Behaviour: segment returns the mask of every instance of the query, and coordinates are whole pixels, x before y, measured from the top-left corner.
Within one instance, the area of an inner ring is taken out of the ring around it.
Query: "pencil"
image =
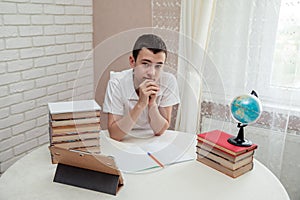
[[[151,157],[149,158],[152,158],[160,167],[164,168],[164,165],[156,158],[149,152],[146,153]]]

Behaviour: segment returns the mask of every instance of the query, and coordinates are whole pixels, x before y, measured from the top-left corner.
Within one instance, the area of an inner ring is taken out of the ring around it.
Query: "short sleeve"
[[[118,115],[124,115],[124,110],[122,100],[122,98],[120,84],[116,79],[110,79],[108,83],[105,97],[103,107],[103,112]]]
[[[177,81],[174,75],[168,73],[168,76],[163,79],[165,79],[164,82],[165,82],[164,85],[165,85],[164,90],[162,94],[162,98],[159,106],[162,107],[172,106],[180,103],[180,99],[178,86]]]

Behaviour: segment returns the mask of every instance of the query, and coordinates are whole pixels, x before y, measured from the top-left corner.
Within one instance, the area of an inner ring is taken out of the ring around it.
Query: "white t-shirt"
[[[106,113],[110,113],[115,115],[119,115],[123,116],[129,113],[137,103],[139,98],[134,88],[133,77],[133,69],[129,69],[117,73],[115,76],[110,78],[107,88],[103,106],[103,111]],[[177,82],[175,76],[171,74],[166,72],[162,72],[160,78],[158,82],[160,89],[157,96],[156,102],[159,107],[165,107],[175,105],[180,103],[179,92]],[[133,129],[151,129],[148,118],[148,107],[142,112]]]

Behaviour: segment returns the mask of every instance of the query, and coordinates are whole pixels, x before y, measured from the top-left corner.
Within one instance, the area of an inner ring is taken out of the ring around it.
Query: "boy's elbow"
[[[115,140],[120,142],[120,140],[121,142],[123,138],[119,137],[114,134],[110,134],[110,138],[114,139]]]
[[[117,141],[122,141],[124,137],[124,134],[122,133],[117,133],[117,131],[113,130],[110,128],[108,128],[109,133],[110,137],[111,138]]]
[[[169,127],[170,126],[168,122],[166,122],[159,132],[157,132],[156,131],[155,136],[159,136],[163,134]]]

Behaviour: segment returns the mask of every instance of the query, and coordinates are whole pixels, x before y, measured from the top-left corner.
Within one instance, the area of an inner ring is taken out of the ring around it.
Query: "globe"
[[[230,105],[230,110],[233,118],[238,122],[246,125],[250,123],[254,123],[260,116],[262,112],[262,106],[260,101],[257,97],[253,95],[249,95],[245,94],[246,95],[241,95],[234,98]]]

